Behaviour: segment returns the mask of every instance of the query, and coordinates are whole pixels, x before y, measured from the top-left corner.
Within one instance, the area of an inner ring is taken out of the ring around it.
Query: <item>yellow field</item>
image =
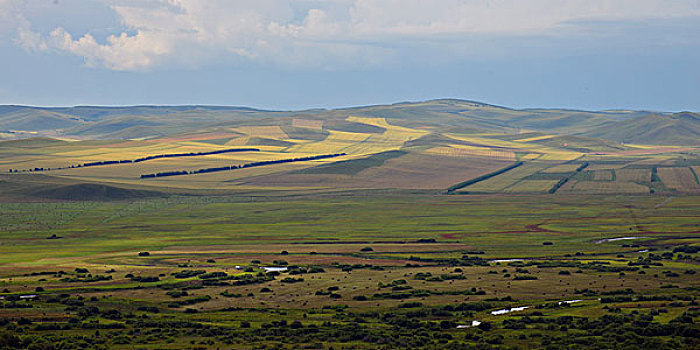
[[[387,130],[381,134],[369,134],[329,130],[330,135],[325,139],[321,141],[309,141],[301,143],[288,149],[289,152],[296,153],[300,152],[305,153],[345,153],[357,155],[361,155],[377,153],[401,148],[405,142],[414,140],[428,133],[427,131],[412,129],[391,125],[383,118],[377,118],[351,117],[346,118],[349,121],[381,127]]]
[[[325,139],[321,141],[308,141],[289,148],[287,152],[294,153],[310,153],[314,152],[323,153],[334,153],[345,152],[344,150],[358,143],[361,143],[369,139],[370,134],[354,133],[341,131],[329,130],[330,135]],[[391,145],[386,145],[381,150],[388,150],[392,148]]]
[[[564,161],[577,159],[583,155],[582,153],[561,149],[525,142],[501,140],[496,138],[488,137],[489,134],[454,134],[450,133],[444,135],[456,140],[468,142],[480,145],[501,147],[512,148],[513,150],[524,151],[531,151],[534,153],[542,153],[542,156],[537,158],[540,160],[551,161]]]
[[[366,117],[352,116],[348,116],[347,120],[349,121],[376,126],[384,128],[392,127],[386,120],[385,118]]]
[[[527,138],[515,140],[517,142],[529,142],[543,140],[553,138],[558,136],[556,135],[540,135],[542,136],[538,136]]]
[[[520,156],[520,160],[534,160],[539,158],[543,155],[539,153],[527,153],[527,154]]]
[[[583,155],[582,153],[566,151],[550,151],[542,156],[543,157],[538,158],[539,160],[554,161],[564,161],[575,160]]]
[[[511,151],[478,147],[473,147],[461,145],[453,145],[447,146],[434,147],[426,150],[426,153],[433,154],[458,157],[465,156],[484,156],[504,160],[516,160],[515,153]]]

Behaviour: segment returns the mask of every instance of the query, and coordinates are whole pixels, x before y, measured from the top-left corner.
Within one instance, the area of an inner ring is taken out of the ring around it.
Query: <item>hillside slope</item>
[[[49,108],[20,106],[0,106],[0,138],[23,138],[41,136],[83,139],[152,139],[206,132],[234,132],[241,127],[260,126],[274,126],[290,131],[290,138],[324,137],[331,131],[367,133],[383,133],[382,127],[348,121],[348,117],[383,118],[394,125],[440,133],[477,133],[516,134],[528,132],[539,132],[562,135],[575,135],[621,142],[664,145],[697,145],[700,122],[697,114],[688,112],[673,114],[654,113],[641,111],[586,111],[559,109],[515,109],[472,101],[453,99],[438,99],[421,102],[405,102],[392,104],[333,109],[315,109],[296,111],[272,111],[241,107],[211,106],[147,106],[101,107],[88,106]]]
[[[583,133],[586,136],[605,139],[619,142],[637,144],[664,145],[696,145],[700,144],[700,113],[682,112],[668,115],[655,114],[633,119],[618,122]]]

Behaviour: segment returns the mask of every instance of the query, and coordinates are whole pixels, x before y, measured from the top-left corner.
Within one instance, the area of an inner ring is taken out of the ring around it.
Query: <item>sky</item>
[[[459,98],[512,107],[559,107],[590,110],[621,109],[669,111],[700,111],[700,0],[246,0],[0,0],[0,103],[48,106],[166,104],[238,105],[281,110],[323,107],[327,108],[446,98]]]

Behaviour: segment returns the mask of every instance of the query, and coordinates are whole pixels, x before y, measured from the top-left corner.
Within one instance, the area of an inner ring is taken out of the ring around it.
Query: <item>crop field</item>
[[[629,182],[594,181],[579,181],[571,184],[573,185],[567,190],[582,193],[599,193],[622,194],[648,194],[650,190],[647,186]]]
[[[318,129],[322,129],[323,124],[323,120],[318,120],[298,119],[293,119],[292,122],[292,126],[297,127],[305,128]]]
[[[314,196],[291,198],[232,196],[185,196],[109,202],[1,203],[0,291],[0,339],[48,346],[48,338],[66,348],[162,349],[287,348],[442,348],[459,344],[478,347],[503,346],[534,348],[566,344],[569,338],[587,339],[601,327],[613,327],[595,337],[606,344],[621,344],[639,336],[659,348],[697,348],[697,274],[700,231],[695,220],[700,214],[699,197],[634,196],[630,197],[562,196],[470,196],[410,195],[398,192],[384,195]],[[533,180],[520,182],[544,189]],[[684,331],[669,335],[670,327]],[[511,313],[497,311],[517,308]]]
[[[532,162],[534,163],[526,163],[526,164],[497,176],[466,187],[462,191],[477,192],[500,192],[513,185],[524,177],[531,175],[546,168],[545,164]]]
[[[409,153],[401,156],[383,161],[381,166],[366,166],[371,164],[365,159],[352,160],[344,164],[330,163],[326,166],[282,174],[269,175],[250,178],[247,183],[251,185],[272,188],[280,186],[303,187],[313,187],[370,188],[427,189],[438,190],[444,189],[460,181],[492,172],[511,163],[496,158],[472,156],[467,157],[438,156],[431,154]],[[434,169],[442,169],[437,174]]]
[[[695,162],[681,159],[697,157],[696,149],[686,148],[679,154],[679,148],[643,146],[621,146],[589,139],[534,133],[507,135],[495,133],[436,133],[434,129],[402,126],[387,118],[350,115],[328,123],[319,120],[295,119],[284,125],[246,125],[222,128],[217,131],[195,132],[145,140],[68,141],[45,139],[0,142],[0,173],[18,172],[24,174],[39,173],[73,182],[107,183],[111,186],[150,187],[157,191],[170,190],[225,190],[278,189],[283,191],[310,189],[396,189],[445,190],[456,184],[471,180],[507,166],[508,162],[525,161],[523,166],[470,185],[461,192],[488,193],[513,193],[546,192],[545,187],[571,176],[571,180],[561,185],[564,191],[596,193],[646,193],[644,187],[658,191],[696,191],[700,188],[690,167],[676,169],[668,167],[684,160],[690,166],[697,166]],[[309,157],[338,153],[347,153],[336,158],[215,173],[210,173],[163,179],[140,179],[141,175],[235,166],[245,163]],[[102,166],[76,167],[81,164],[93,162],[111,162],[157,155],[188,153],[204,153],[244,147],[254,148],[258,151],[212,154],[186,158],[162,158],[139,163],[107,164]],[[396,151],[405,152],[403,156],[380,162],[372,160],[375,155]],[[318,170],[335,163],[341,168],[351,164],[351,173]],[[583,181],[614,181],[622,183],[611,185],[577,183]],[[650,174],[652,168],[659,168],[659,181]],[[583,164],[587,164],[583,172],[576,172]]]
[[[542,171],[544,173],[567,173],[574,172],[580,165],[581,164],[573,163],[568,163],[566,164],[562,164],[554,166],[547,168]]]
[[[588,170],[594,171],[605,170],[615,170],[620,169],[628,165],[628,163],[626,162],[594,162],[596,163],[591,163],[588,168]]]
[[[516,156],[514,152],[488,148],[456,145],[451,147],[435,147],[427,150],[426,153],[433,154],[451,156],[459,157],[460,156],[483,156],[498,159],[516,161]]]
[[[651,169],[617,169],[615,171],[616,177],[616,181],[627,182],[647,182],[651,181]]]
[[[594,172],[594,176],[593,180],[598,181],[612,181],[613,179],[613,171],[607,170],[599,170]]]
[[[550,190],[554,185],[558,183],[558,180],[523,180],[505,188],[504,191],[507,193],[544,193]]]
[[[658,175],[666,186],[673,189],[684,191],[695,191],[700,190],[700,185],[697,181],[696,176],[692,169],[688,168],[682,167],[680,168],[658,168]]]

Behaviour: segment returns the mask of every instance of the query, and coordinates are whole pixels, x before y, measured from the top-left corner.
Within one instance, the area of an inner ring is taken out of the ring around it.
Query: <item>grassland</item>
[[[568,196],[468,196],[420,195],[395,192],[381,195],[307,196],[294,198],[231,196],[183,196],[110,202],[3,203],[0,278],[5,299],[0,310],[1,337],[37,346],[53,338],[67,347],[142,348],[291,348],[295,346],[375,348],[440,348],[458,346],[536,348],[566,343],[567,331],[576,330],[575,340],[588,337],[584,322],[608,323],[613,316],[615,330],[587,346],[606,343],[616,348],[643,334],[626,327],[639,318],[649,318],[643,337],[659,347],[692,348],[698,346],[695,301],[700,285],[695,277],[700,259],[696,253],[679,252],[677,247],[696,246],[700,233],[696,219],[700,214],[699,197],[634,196],[630,197]],[[532,308],[506,315],[492,315],[491,311],[521,306]],[[649,335],[658,328],[681,329],[686,333]],[[264,272],[264,266],[288,267],[279,276]],[[490,326],[461,328],[456,325],[469,325],[475,319]],[[390,337],[382,343],[369,340],[374,337]],[[549,321],[560,323],[556,328],[545,328]],[[635,239],[605,242],[622,236]],[[415,338],[414,329],[420,329],[424,335]],[[584,300],[567,305],[558,301]]]

